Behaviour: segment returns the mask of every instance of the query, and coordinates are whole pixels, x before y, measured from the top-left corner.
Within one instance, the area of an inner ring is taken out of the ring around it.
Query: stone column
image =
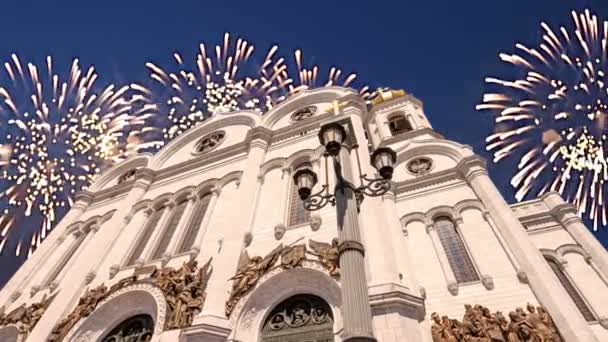
[[[398,265],[400,273],[400,282],[407,287],[414,293],[418,294],[418,283],[415,278],[414,269],[409,251],[409,241],[407,241],[407,232],[404,232],[404,228],[402,227],[395,203],[395,197],[394,190],[389,190],[383,197],[383,205],[388,226],[391,227],[389,238],[392,243],[395,256],[398,261]]]
[[[175,202],[170,202],[166,204],[160,219],[155,227],[150,227],[155,230],[153,230],[152,234],[148,242],[142,252],[140,259],[136,261],[136,265],[141,266],[150,261],[153,256],[155,250],[166,229],[166,227],[173,213],[173,209],[175,208]]]
[[[498,228],[521,265],[522,269],[528,277],[530,286],[541,304],[547,308],[560,332],[566,341],[599,341],[572,301],[562,299],[568,298],[568,294],[557,279],[539,251],[530,239],[525,229],[510,208],[488,175],[484,161],[479,157],[474,155],[465,158],[458,164],[457,168],[495,220]]]
[[[250,230],[251,215],[254,209],[251,204],[255,201],[256,191],[260,169],[265,157],[267,142],[270,137],[265,135],[264,130],[253,133],[253,129],[248,137],[251,141],[249,150],[239,185],[238,194],[229,205],[234,209],[238,208],[239,214],[235,215],[230,227],[209,227],[202,240],[202,245],[209,246],[215,245],[218,239],[222,239],[221,248],[217,251],[207,251],[204,257],[213,256],[213,271],[208,284],[207,292],[214,295],[207,296],[201,312],[194,319],[193,325],[197,325],[201,327],[206,327],[227,336],[232,329],[225,312],[225,305],[228,298],[232,282],[228,281],[236,272],[240,254],[244,247],[243,241],[245,233]],[[199,338],[207,338],[211,339],[209,335],[202,333]],[[203,252],[198,256],[203,258]]]
[[[194,212],[195,205],[197,201],[197,195],[192,194],[187,197],[187,203],[182,216],[168,246],[166,251],[163,255],[164,259],[168,260],[175,254],[178,247],[183,238],[183,236],[187,230],[188,227],[191,223],[192,216]]]
[[[440,263],[446,282],[448,291],[453,295],[457,295],[458,293],[459,286],[451,267],[449,261],[434,225],[431,221],[426,224],[426,230],[430,237],[438,259]]]
[[[393,229],[400,229],[389,224],[390,218],[386,218],[382,197],[377,197],[365,196],[361,206],[361,214],[359,217],[362,229],[361,233],[366,251],[366,263],[369,267],[367,276],[371,287],[386,284],[400,284],[399,270],[392,243],[386,244],[387,238],[393,241],[393,238],[389,238]],[[377,172],[370,163],[366,145],[361,145],[357,147],[360,160],[361,172],[369,177],[375,177]],[[356,187],[360,185],[357,156],[357,151],[353,150],[348,156],[351,167],[350,180]],[[391,222],[398,224],[398,219]],[[356,122],[355,118],[351,119]],[[382,229],[379,227],[387,227]]]
[[[92,268],[107,258],[113,244],[125,225],[124,217],[128,215],[131,209],[143,196],[154,177],[154,170],[143,168],[137,170],[135,183],[126,198],[121,200],[117,210],[109,220],[103,224],[103,234],[96,234],[87,247],[82,249],[70,270],[70,281],[62,282],[58,293],[38,323],[28,336],[28,340],[35,341],[45,341],[55,324],[71,311],[78,301],[87,285],[87,278],[90,273],[99,271]]]
[[[286,167],[287,168],[282,168],[282,181],[281,194],[278,196],[283,196],[283,200],[280,203],[279,213],[282,221],[277,224],[282,224],[286,227],[289,224],[288,205],[290,197],[290,183],[293,182],[291,175],[290,168]]]
[[[371,311],[366,277],[364,256],[365,250],[361,242],[361,236],[359,227],[357,203],[354,191],[348,186],[338,183],[335,189],[339,246],[339,259],[342,289],[342,313],[344,325],[342,336],[344,341],[376,341],[373,334]],[[348,149],[342,148],[339,156],[340,162],[335,159],[334,166],[337,178],[340,178],[339,171],[346,182],[352,182],[353,174],[350,163],[350,155]]]
[[[542,195],[542,200],[549,206],[551,214],[559,221],[577,243],[591,256],[591,260],[597,265],[604,277],[608,277],[608,253],[606,250],[585,225],[581,219],[577,214],[576,208],[572,205],[565,202],[558,193],[553,192]]]
[[[221,188],[215,186],[211,191],[211,198],[202,221],[201,226],[196,235],[193,249],[194,249],[195,253],[199,253],[203,244],[203,240],[205,233],[208,229],[208,226],[212,216],[217,203],[219,197],[221,193]],[[203,262],[200,259],[199,262]]]
[[[9,280],[0,292],[0,306],[7,306],[18,299],[27,287],[39,284],[31,284],[32,280],[46,269],[47,260],[57,253],[57,247],[65,243],[65,229],[78,220],[92,201],[93,197],[91,193],[84,191],[75,196],[75,202],[68,212],[46,238],[44,243],[39,246],[29,259],[28,262],[23,264]]]

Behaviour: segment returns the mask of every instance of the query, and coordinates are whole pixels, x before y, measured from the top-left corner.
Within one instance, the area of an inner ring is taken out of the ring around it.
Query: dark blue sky
[[[498,59],[497,53],[511,50],[516,41],[533,44],[538,41],[541,20],[553,25],[570,24],[570,10],[590,8],[602,19],[608,19],[608,0],[573,1],[563,0],[453,1],[443,0],[375,2],[367,1],[203,1],[28,1],[4,3],[1,25],[0,61],[4,62],[14,51],[24,59],[42,62],[45,55],[52,55],[61,65],[78,56],[84,66],[93,64],[104,78],[120,81],[141,81],[147,78],[146,61],[169,62],[174,51],[192,55],[200,42],[218,43],[226,31],[242,36],[264,51],[276,42],[284,49],[303,48],[306,63],[316,63],[326,67],[340,65],[347,71],[356,71],[362,80],[374,86],[386,86],[405,89],[424,101],[426,112],[435,128],[448,138],[469,144],[485,157],[483,139],[492,127],[491,117],[476,112],[474,108],[483,93],[483,78],[487,75],[499,75],[509,71]],[[508,184],[509,175],[491,166],[492,175],[508,200],[513,201],[512,192]],[[5,256],[0,257],[0,285],[11,274],[16,262]],[[605,230],[599,233],[604,244],[608,244],[608,235]]]

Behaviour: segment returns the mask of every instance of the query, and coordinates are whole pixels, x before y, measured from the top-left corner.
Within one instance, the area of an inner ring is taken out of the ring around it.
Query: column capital
[[[214,186],[211,190],[211,193],[216,196],[219,196],[221,193],[222,192],[222,188],[218,186]]]
[[[582,219],[578,215],[576,208],[572,204],[568,203],[562,203],[555,206],[550,209],[550,214],[557,220],[566,226],[575,223],[582,223]],[[573,215],[567,215],[571,213]]]
[[[135,177],[135,181],[136,183],[145,184],[150,184],[153,180],[156,174],[156,171],[152,170],[153,169],[142,167],[144,168],[139,168],[136,170]]]
[[[468,181],[473,179],[480,175],[488,175],[487,166],[486,160],[477,155],[472,155],[462,159],[456,166],[456,168],[459,174]]]
[[[83,190],[77,194],[76,195],[74,199],[74,203],[72,206],[73,209],[85,209],[86,207],[92,203],[94,197],[94,193],[86,190]]]

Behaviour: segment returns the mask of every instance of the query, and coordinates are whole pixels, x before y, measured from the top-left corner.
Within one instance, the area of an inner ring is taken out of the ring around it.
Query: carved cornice
[[[487,166],[486,160],[481,157],[477,155],[472,155],[463,158],[457,165],[456,168],[461,176],[466,180],[470,181],[479,175],[488,175]]]
[[[578,223],[582,223],[582,219],[578,215],[576,208],[572,204],[568,203],[563,203],[555,206],[548,211],[557,221],[562,223],[564,226],[568,226],[572,224]]]
[[[404,312],[408,312],[415,311],[418,319],[424,319],[425,311],[424,299],[420,296],[415,295],[410,292],[409,289],[397,284],[383,284],[381,285],[371,286],[369,289],[369,300],[372,310],[380,310],[388,308],[402,308]]]

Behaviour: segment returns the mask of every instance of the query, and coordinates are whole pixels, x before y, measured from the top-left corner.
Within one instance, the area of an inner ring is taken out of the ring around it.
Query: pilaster
[[[599,341],[587,323],[577,310],[573,302],[564,300],[568,295],[540,253],[529,238],[525,229],[516,217],[488,175],[484,160],[474,155],[462,159],[457,168],[462,177],[466,180],[495,220],[497,227],[508,245],[512,250],[522,268],[529,280],[529,285],[541,304],[545,306],[559,328],[561,334],[566,341]]]
[[[572,205],[564,201],[559,194],[553,192],[542,195],[542,200],[549,206],[550,212],[563,226],[577,243],[586,251],[597,266],[601,272],[603,276],[608,278],[608,253],[606,250],[585,225],[582,220],[577,214],[576,208]]]

